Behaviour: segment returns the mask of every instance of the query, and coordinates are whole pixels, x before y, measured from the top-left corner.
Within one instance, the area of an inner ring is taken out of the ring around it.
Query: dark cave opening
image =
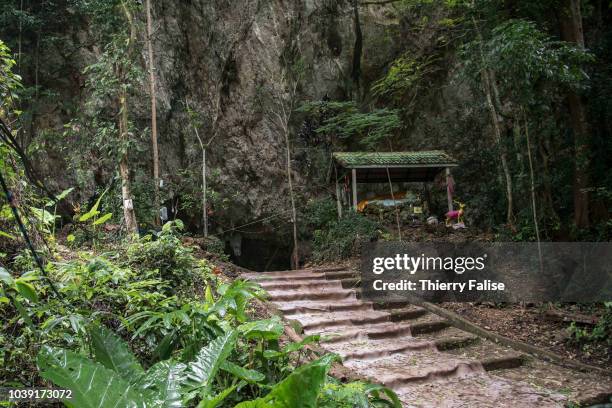
[[[234,241],[230,240],[226,241],[226,246],[225,251],[229,255],[232,262],[239,266],[255,271],[274,271],[287,270],[291,269],[290,259],[291,257],[291,246],[281,242],[277,239],[263,236],[265,237],[252,238],[243,237],[239,240]]]

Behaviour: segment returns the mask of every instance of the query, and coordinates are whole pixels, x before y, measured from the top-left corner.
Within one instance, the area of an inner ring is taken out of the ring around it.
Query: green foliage
[[[297,110],[312,115],[325,117],[321,125],[316,129],[317,133],[333,135],[341,139],[356,139],[366,148],[373,149],[382,142],[393,137],[401,126],[401,121],[397,110],[384,108],[377,109],[367,112],[361,112],[354,102],[317,101],[306,103]]]
[[[166,408],[178,408],[183,407],[182,399],[181,386],[185,379],[185,373],[186,367],[184,364],[169,360],[159,362],[152,366],[138,382],[136,386],[150,397],[152,405]]]
[[[402,405],[395,394],[390,390],[379,385],[372,384],[361,382],[356,382],[345,384],[331,382],[327,383],[322,391],[318,401],[318,406],[322,408],[330,407],[331,408],[362,408],[387,407],[400,408]]]
[[[317,199],[309,200],[303,212],[302,218],[310,230],[319,230],[333,223],[338,219],[337,204],[334,200],[327,198],[322,199]]]
[[[12,108],[17,97],[17,90],[21,88],[21,77],[12,71],[16,63],[7,45],[0,39],[0,117],[3,117],[8,114],[7,110]]]
[[[313,246],[313,257],[317,260],[333,260],[344,259],[357,254],[359,251],[361,243],[370,241],[376,239],[380,233],[380,226],[373,220],[351,211],[343,216],[340,220],[335,219],[314,231]]]
[[[313,253],[313,258],[318,261],[332,261],[340,259],[344,259],[357,254],[361,243],[373,240],[379,237],[381,226],[374,221],[360,214],[350,211],[338,220],[337,205],[333,199],[326,198],[309,201],[303,213],[303,218],[308,229],[312,231]]]
[[[198,390],[204,396],[208,395],[212,386],[212,382],[221,366],[229,356],[235,346],[237,338],[237,332],[233,331],[229,331],[215,339],[206,346],[202,348],[196,356],[194,361],[189,364],[187,376],[193,389]]]
[[[416,100],[419,90],[427,84],[423,83],[425,78],[433,73],[436,69],[433,65],[435,61],[433,58],[427,58],[422,61],[418,60],[406,53],[392,63],[386,75],[381,79],[375,82],[372,87],[373,94],[379,97],[384,97],[399,104],[406,100],[408,102],[401,107],[405,110],[411,109]]]
[[[88,330],[93,357],[97,362],[127,378],[139,378],[144,372],[142,367],[136,359],[122,339],[103,326],[95,326]]]
[[[568,329],[570,337],[570,342],[580,345],[592,342],[605,342],[608,346],[612,346],[612,302],[604,302],[605,311],[594,327],[590,330],[586,328],[579,326],[573,321]]]
[[[20,384],[41,384],[41,379],[36,375],[34,356],[38,355],[37,365],[43,378],[74,391],[74,399],[65,405],[83,407],[134,406],[172,407],[191,406],[213,407],[231,400],[232,405],[255,398],[255,404],[277,404],[271,406],[289,406],[304,397],[299,387],[311,386],[307,401],[315,401],[332,358],[321,360],[304,369],[299,369],[305,345],[318,341],[318,336],[310,336],[298,343],[279,344],[284,329],[279,317],[253,321],[247,314],[249,300],[261,296],[261,289],[253,283],[240,280],[219,284],[206,263],[196,260],[178,240],[179,223],[168,223],[156,241],[145,238],[96,257],[86,252],[71,260],[51,262],[48,271],[62,295],[62,301],[50,295],[46,283],[33,273],[16,278],[5,269],[0,269],[0,312],[10,317],[2,325],[2,332],[10,333],[14,341],[0,345],[4,365],[0,374],[1,379],[13,378]],[[164,238],[173,238],[163,244],[161,252],[151,247],[141,247]],[[147,252],[149,264],[126,255],[141,256],[140,250]],[[190,274],[179,279],[173,268]],[[192,282],[199,282],[205,287],[201,292]],[[159,268],[166,268],[165,277],[160,277]],[[169,263],[160,263],[167,255]],[[179,247],[169,251],[171,245]]]
[[[51,348],[46,346],[42,348],[38,361],[38,365],[44,378],[48,379],[58,386],[72,390],[73,394],[73,400],[65,404],[70,407],[89,408],[101,408],[122,406],[127,407],[140,407],[145,408],[147,405],[145,397],[132,388],[127,380],[123,378],[117,373],[76,353],[66,350]]]
[[[515,98],[522,106],[527,107],[543,104],[542,96],[552,97],[551,92],[558,92],[560,87],[577,90],[585,88],[589,78],[585,70],[586,63],[593,62],[593,55],[568,43],[554,40],[538,29],[533,22],[524,20],[508,20],[492,29],[490,38],[484,42],[476,41],[466,44],[462,51],[465,69],[477,78],[481,69],[489,69],[498,73],[497,78],[505,95]]]
[[[237,332],[231,330],[220,336],[199,351],[193,361],[183,363],[170,359],[159,362],[145,372],[129,349],[128,345],[108,329],[94,326],[90,331],[92,336],[93,360],[66,349],[44,346],[39,353],[37,363],[42,376],[56,385],[73,390],[73,399],[64,403],[68,406],[105,408],[118,406],[143,407],[180,407],[199,401],[198,407],[214,407],[221,403],[241,385],[245,384],[241,378],[245,378],[255,382],[263,378],[261,374],[226,361],[237,345]],[[332,353],[300,367],[271,387],[265,396],[253,400],[239,403],[237,407],[304,408],[321,406],[330,407],[345,407],[348,402],[359,403],[358,407],[401,406],[394,393],[383,387],[360,383],[326,385],[328,372],[331,364],[340,358]],[[213,394],[213,385],[221,368],[235,376],[239,384],[235,383]],[[381,398],[382,393],[388,398]]]
[[[197,283],[197,276],[201,273],[197,269],[193,269],[194,265],[200,265],[200,268],[206,268],[206,263],[195,260],[191,249],[182,245],[178,234],[184,228],[183,223],[179,220],[167,222],[158,234],[154,235],[147,235],[128,246],[127,251],[128,262],[135,268],[152,271],[156,271],[161,279],[166,279],[184,283]]]
[[[338,359],[338,356],[331,354],[323,357],[299,368],[285,379],[273,387],[269,393],[264,397],[253,401],[245,402],[237,405],[236,408],[313,408],[317,407],[317,399],[320,391],[325,382],[326,376],[332,362]]]

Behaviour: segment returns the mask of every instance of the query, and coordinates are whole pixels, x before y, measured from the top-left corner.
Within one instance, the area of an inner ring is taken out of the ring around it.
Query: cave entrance
[[[226,241],[226,253],[229,254],[232,262],[237,265],[255,271],[269,271],[290,270],[291,246],[286,244],[281,243],[277,237],[239,237],[234,236]]]

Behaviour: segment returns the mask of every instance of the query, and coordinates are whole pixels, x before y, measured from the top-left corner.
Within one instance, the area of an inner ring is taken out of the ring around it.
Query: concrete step
[[[511,381],[486,373],[460,373],[443,379],[429,382],[411,382],[400,384],[394,388],[405,407],[434,408],[517,408],[559,408],[564,407],[568,397],[562,393],[544,389],[536,388],[522,381]]]
[[[291,318],[300,322],[304,330],[312,331],[341,326],[362,326],[385,322],[389,322],[391,316],[387,313],[368,310],[362,311],[339,311],[318,313],[295,315]]]
[[[416,319],[428,313],[425,309],[416,309],[411,310],[399,311],[397,310],[386,312],[370,310],[364,310],[311,312],[306,314],[293,315],[292,319],[298,320],[302,325],[304,330],[321,330],[333,327],[344,326],[364,326],[386,322],[399,322]]]
[[[293,291],[300,291],[312,289],[329,288],[337,288],[342,289],[343,287],[339,281],[322,279],[314,279],[310,280],[277,281],[276,280],[266,281],[260,281],[259,283],[261,287],[268,291],[274,290]]]
[[[387,338],[410,337],[415,333],[435,332],[443,329],[449,326],[448,322],[443,319],[438,321],[424,322],[411,324],[405,323],[400,323],[384,322],[376,324],[369,324],[362,327],[348,326],[337,326],[323,332],[324,337],[323,341],[327,343],[334,343],[359,339],[382,339]],[[312,334],[315,330],[306,330],[305,333]]]
[[[335,301],[331,302],[324,300],[320,301],[304,300],[290,301],[279,304],[278,307],[286,316],[292,316],[298,314],[327,312],[344,311],[356,311],[373,310],[372,304],[349,299],[348,301]]]
[[[330,288],[329,290],[325,289],[302,291],[290,291],[278,290],[268,291],[268,299],[275,303],[286,302],[290,301],[303,300],[343,300],[356,299],[355,293],[349,290],[345,290],[341,288]]]
[[[258,282],[263,281],[285,280],[314,279],[324,279],[326,275],[322,272],[302,271],[295,271],[293,272],[257,272],[244,274],[240,275],[245,279]]]

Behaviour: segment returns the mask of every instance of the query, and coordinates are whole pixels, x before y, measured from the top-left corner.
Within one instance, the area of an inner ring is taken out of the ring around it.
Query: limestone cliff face
[[[353,28],[352,7],[341,1],[213,1],[200,0],[178,5],[170,0],[158,4],[155,13],[159,18],[160,29],[155,46],[159,65],[160,99],[159,119],[162,124],[162,142],[167,148],[163,157],[165,170],[170,171],[182,166],[190,150],[198,148],[191,129],[186,126],[184,103],[187,99],[193,109],[205,115],[204,139],[211,138],[210,124],[218,114],[216,135],[210,150],[210,166],[219,169],[218,181],[224,190],[239,192],[233,200],[253,216],[277,211],[286,189],[284,139],[272,123],[273,119],[262,104],[271,103],[262,94],[266,88],[278,86],[274,83],[281,75],[281,54],[286,51],[292,39],[298,43],[299,52],[306,63],[305,79],[300,89],[301,96],[320,98],[327,94],[342,92],[343,78],[350,70],[353,47]]]
[[[219,181],[225,190],[240,192],[235,200],[255,216],[278,211],[286,197],[285,142],[273,124],[273,118],[265,105],[271,102],[262,96],[262,90],[283,85],[276,83],[282,75],[283,63],[280,56],[287,52],[297,52],[296,58],[302,61],[304,73],[298,88],[298,100],[317,100],[324,97],[344,99],[355,89],[354,75],[356,60],[361,65],[378,64],[380,70],[385,62],[375,60],[386,53],[383,45],[372,43],[372,49],[360,50],[363,46],[356,39],[356,24],[353,2],[349,0],[256,0],[216,1],[196,0],[185,4],[165,0],[156,6],[155,14],[159,20],[159,33],[155,44],[159,70],[161,104],[159,114],[162,126],[162,142],[167,148],[164,152],[164,169],[170,170],[180,167],[189,150],[197,148],[191,129],[186,128],[183,102],[187,99],[197,111],[204,112],[209,124],[215,115],[218,101],[217,133],[211,147],[211,165],[219,169]],[[373,36],[393,22],[378,9],[361,8],[359,24],[368,26],[362,30]],[[299,165],[295,164],[298,186],[301,177]],[[297,119],[292,125],[299,126]]]
[[[288,205],[286,186],[284,139],[275,127],[265,104],[272,102],[262,96],[263,90],[271,87],[280,92],[283,84],[278,82],[283,66],[280,58],[290,51],[303,63],[303,78],[297,90],[299,100],[315,100],[323,98],[342,99],[356,92],[357,83],[369,80],[366,73],[383,69],[386,62],[393,57],[393,43],[389,41],[362,41],[360,30],[374,40],[397,22],[380,7],[373,9],[361,7],[358,26],[352,0],[194,0],[186,1],[162,0],[154,2],[154,45],[158,83],[158,116],[162,178],[171,178],[186,167],[199,166],[199,145],[189,124],[185,103],[202,116],[201,136],[207,141],[212,136],[211,123],[217,117],[215,137],[208,152],[210,170],[216,172],[216,188],[232,199],[233,212],[228,217],[241,221],[276,212]],[[62,95],[36,115],[33,124],[34,133],[53,128],[57,130],[70,118],[70,111],[60,109],[70,103],[77,106],[84,93],[82,68],[95,60],[100,45],[88,43],[87,22],[81,27],[67,30],[66,41],[77,52],[56,61],[52,55],[42,56],[52,65],[64,72],[62,81],[47,81],[46,85]],[[141,97],[133,98],[132,119],[142,128],[149,126],[148,84],[142,83]],[[41,168],[51,176],[62,164],[63,156],[50,145]],[[110,168],[80,176],[81,180],[92,186],[113,173]],[[62,187],[69,186],[77,174],[68,174],[65,178],[55,181]],[[294,166],[298,185],[307,183],[297,162]],[[294,130],[300,126],[298,117],[291,123]]]

